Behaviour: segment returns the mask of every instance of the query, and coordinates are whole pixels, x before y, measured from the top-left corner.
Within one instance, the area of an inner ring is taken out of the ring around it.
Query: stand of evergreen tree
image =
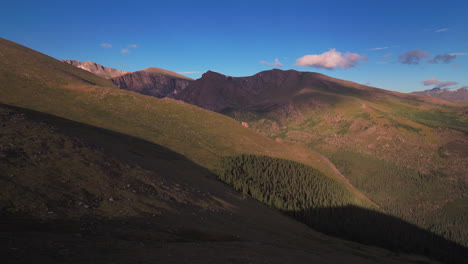
[[[222,160],[222,169],[218,175],[220,179],[245,195],[248,195],[299,220],[320,232],[366,244],[385,248],[398,252],[421,254],[450,263],[462,263],[468,259],[468,249],[460,245],[400,219],[383,213],[376,208],[365,208],[350,190],[341,183],[308,166],[287,160],[273,158],[264,156],[243,155],[234,157],[227,157]]]

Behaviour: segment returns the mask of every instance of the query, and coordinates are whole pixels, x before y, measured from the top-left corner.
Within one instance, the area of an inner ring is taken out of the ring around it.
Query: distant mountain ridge
[[[117,86],[122,89],[132,91],[146,95],[162,98],[167,97],[174,98],[194,80],[172,71],[154,67],[151,67],[143,70],[132,72],[124,71],[103,66],[99,64],[90,61],[86,62],[82,62],[74,60],[61,60],[64,62],[102,77],[110,80]]]
[[[122,89],[128,90],[160,98],[167,97],[174,98],[194,80],[174,72],[158,68],[152,67],[146,69],[122,75],[111,79],[113,83]]]
[[[284,70],[272,69],[274,70],[263,71],[251,76],[241,77],[233,77],[210,71],[206,72],[201,78],[196,80],[186,89],[175,98],[217,112],[223,112],[227,110],[266,109],[283,105],[290,105],[291,101],[295,97],[303,93],[309,88],[313,87],[322,91],[344,94],[348,93],[361,94],[365,94],[369,92],[357,84],[352,82],[336,79],[322,74],[311,72],[301,72],[293,70],[282,71]]]
[[[421,91],[412,92],[412,94],[422,95],[427,96],[436,97],[448,100],[461,101],[468,101],[468,86],[466,86],[455,90],[451,90],[437,87],[432,89]]]
[[[103,66],[99,64],[92,62],[93,61],[82,62],[75,60],[63,60],[61,61],[70,64],[74,66],[90,72],[107,79],[109,79],[120,76],[131,72],[125,71],[112,68]]]

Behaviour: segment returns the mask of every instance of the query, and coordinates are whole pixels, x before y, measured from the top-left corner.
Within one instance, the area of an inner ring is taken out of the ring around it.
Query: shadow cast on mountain
[[[79,219],[67,220],[44,220],[31,218],[24,216],[0,215],[0,253],[3,263],[146,263],[150,260],[157,259],[156,263],[174,263],[174,258],[165,253],[165,248],[172,247],[191,247],[195,249],[204,246],[203,244],[243,243],[244,241],[233,235],[228,231],[218,231],[201,227],[183,226],[171,223],[170,219],[163,220],[156,218],[131,217],[108,219],[89,217],[83,217]],[[184,257],[180,255],[175,263],[186,263],[180,260]],[[190,248],[181,251],[187,254],[191,252]],[[139,261],[134,260],[137,254]],[[225,249],[229,251],[229,246],[225,246]],[[220,253],[218,257],[225,253]]]
[[[317,208],[293,212],[291,211],[285,211],[285,213],[301,221],[316,230],[326,234],[368,245],[385,248],[396,252],[425,255],[432,258],[449,263],[462,263],[468,259],[468,249],[456,243],[394,216],[387,215],[379,212],[355,206],[343,206],[345,207],[323,208]]]
[[[0,144],[9,143],[8,138],[15,137],[20,144],[8,144],[15,149],[20,149],[28,144],[40,145],[41,152],[55,154],[54,159],[43,159],[41,163],[35,164],[29,160],[18,158],[28,154],[26,149],[17,159],[11,159],[0,150],[0,198],[0,258],[7,263],[65,263],[78,261],[84,263],[110,263],[109,258],[130,258],[125,263],[137,263],[131,259],[145,244],[158,251],[143,256],[155,259],[164,258],[162,245],[173,243],[188,243],[238,241],[231,230],[223,230],[218,219],[229,219],[231,214],[215,211],[209,202],[213,200],[207,193],[218,196],[220,200],[230,195],[228,187],[217,181],[211,171],[195,163],[186,157],[158,144],[120,133],[69,120],[48,114],[0,103],[0,136],[7,135]],[[134,179],[120,171],[119,163],[153,172],[148,176],[142,175]],[[67,148],[66,156],[61,156],[60,147],[51,148],[49,143],[62,142],[69,138],[73,139],[66,142],[77,146]],[[21,203],[30,203],[33,198],[39,200],[48,207],[33,208],[37,214],[24,209]],[[163,186],[175,195],[168,197],[151,187],[151,181],[157,181],[157,186]],[[73,165],[76,160],[86,160],[97,172]],[[70,176],[74,178],[73,184],[58,179],[71,169]],[[129,206],[138,213],[128,216],[116,210],[125,210]],[[13,178],[7,172],[11,167],[23,169]],[[177,200],[182,194],[198,202],[192,205],[184,200]],[[126,191],[130,196],[121,196],[120,190],[131,185]],[[141,211],[138,203],[148,202],[145,211]],[[92,151],[80,152],[84,149],[94,149],[99,155],[91,156]],[[132,253],[124,256],[119,255],[122,249]],[[107,157],[95,160],[102,152]],[[58,163],[65,166],[46,166]],[[28,130],[34,131],[30,134],[24,132]],[[154,207],[154,211],[149,210],[150,205]],[[40,170],[43,174],[35,174]],[[83,168],[82,172],[75,169]],[[28,200],[23,197],[33,197]]]
[[[467,249],[457,244],[395,217],[353,206],[325,208],[318,208],[285,213],[323,233],[369,245],[381,247],[400,252],[426,255],[433,258],[451,263],[461,263],[468,258],[468,253]],[[0,104],[0,107],[8,108],[23,114],[33,120],[51,125],[56,132],[81,139],[92,147],[99,149],[112,156],[137,164],[143,168],[164,173],[170,176],[175,168],[191,173],[179,173],[176,181],[183,181],[189,185],[201,177],[215,177],[211,171],[196,164],[184,156],[157,144],[116,132],[76,122],[36,111]],[[0,222],[5,231],[11,230],[13,239],[22,228],[32,227],[31,234],[38,235],[35,230],[38,222],[34,220],[18,225],[16,229],[10,224],[14,223],[18,220],[14,218]],[[81,224],[93,224],[94,220],[80,221],[74,224],[65,222],[65,229],[71,224],[71,234],[82,229]],[[181,235],[174,234],[170,236],[176,239],[193,236],[197,239],[202,235],[190,231]],[[130,221],[130,219],[121,219],[114,223]],[[218,184],[214,181],[206,181],[205,184]],[[5,220],[6,215],[2,215],[0,220]],[[160,234],[165,234],[163,229]]]
[[[160,171],[167,167],[173,167],[176,163],[178,168],[190,170],[196,173],[198,172],[211,177],[216,178],[210,170],[195,163],[186,157],[168,148],[152,142],[147,141],[143,139],[106,129],[74,121],[49,114],[37,111],[15,106],[0,104],[0,107],[8,108],[23,114],[32,120],[39,122],[43,122],[53,127],[54,131],[69,137],[74,137],[79,139],[89,146],[112,156],[140,166],[145,169],[153,171]]]

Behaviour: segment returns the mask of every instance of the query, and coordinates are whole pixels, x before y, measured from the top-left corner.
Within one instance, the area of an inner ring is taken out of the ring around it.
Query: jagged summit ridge
[[[94,62],[90,61],[82,62],[75,60],[63,60],[61,61],[70,64],[74,66],[90,72],[102,77],[109,79],[129,73],[131,73],[129,71],[125,71],[112,68],[103,66]]]
[[[428,90],[420,91],[413,92],[412,94],[422,95],[441,98],[443,99],[457,101],[468,101],[468,86],[467,86],[454,90],[452,90],[445,88],[436,87]]]
[[[350,93],[348,92],[362,93],[371,88],[360,85],[351,82],[335,79],[318,73],[310,72],[301,72],[293,70],[286,70],[272,69],[274,70],[263,71],[251,76],[241,77],[234,77],[228,76],[212,71],[208,71],[203,74],[201,78],[194,81],[185,89],[180,93],[175,98],[213,111],[222,112],[229,109],[242,109],[254,107],[261,105],[267,106],[288,104],[300,91],[306,88],[325,90],[329,92],[342,93]]]
[[[192,81],[192,79],[171,71],[166,70],[154,67],[150,67],[150,68],[116,77],[111,79],[113,83],[122,89],[128,90],[160,98],[167,97],[174,97],[188,86]]]

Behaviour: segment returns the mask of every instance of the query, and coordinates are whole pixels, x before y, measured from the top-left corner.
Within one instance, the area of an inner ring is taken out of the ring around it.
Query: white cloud
[[[386,46],[384,47],[379,47],[368,49],[371,50],[384,50],[389,48],[391,47]]]
[[[364,60],[368,59],[364,56],[356,53],[347,53],[343,54],[335,49],[331,49],[328,51],[318,55],[314,54],[310,55],[306,55],[296,60],[296,64],[300,66],[307,66],[328,69],[330,70],[336,68],[340,68],[345,69],[357,66],[360,60]]]
[[[131,48],[136,48],[139,46],[136,44],[132,44],[127,47]]]
[[[431,78],[422,82],[425,86],[430,86],[434,85],[436,87],[441,87],[439,88],[450,86],[457,85],[458,83],[459,82],[451,81],[440,81],[436,78]]]
[[[434,32],[438,33],[450,30],[446,28],[441,28],[443,29],[438,29],[434,31]]]
[[[464,56],[468,55],[468,53],[449,53],[449,55],[456,56]]]
[[[127,47],[126,49],[122,49],[121,52],[122,54],[126,54],[130,52],[130,51]]]
[[[112,45],[108,43],[101,43],[100,46],[106,48],[112,48]]]
[[[378,47],[367,49],[370,50],[374,51],[379,50],[384,50],[392,48],[397,48],[400,46],[381,46],[383,47]]]
[[[266,65],[266,66],[275,67],[281,67],[284,65],[279,61],[280,60],[276,58],[274,61],[275,62],[260,61],[260,63]]]

